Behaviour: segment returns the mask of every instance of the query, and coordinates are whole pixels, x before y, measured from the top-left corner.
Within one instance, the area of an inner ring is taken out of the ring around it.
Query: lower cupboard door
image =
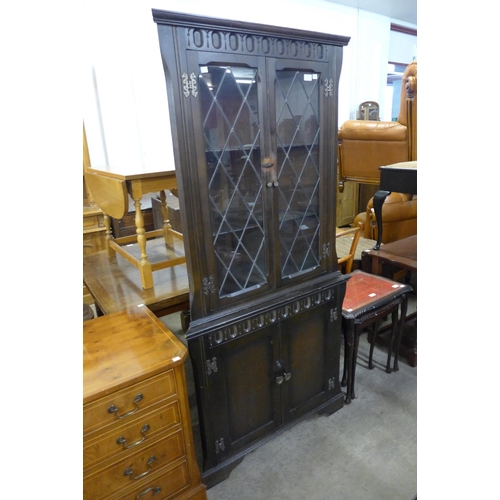
[[[215,462],[220,463],[225,458],[275,430],[281,424],[281,416],[279,410],[279,387],[274,381],[273,365],[275,364],[275,353],[278,346],[277,326],[273,325],[245,337],[235,339],[210,351],[210,359],[216,358],[218,370],[208,377],[210,390],[213,428],[213,449]]]
[[[338,381],[339,351],[339,341],[338,320],[334,320],[334,303],[332,302],[293,317],[281,323],[281,362],[284,374],[284,381],[282,385],[283,411],[283,422],[291,421],[313,410],[335,396],[340,392],[340,386]]]

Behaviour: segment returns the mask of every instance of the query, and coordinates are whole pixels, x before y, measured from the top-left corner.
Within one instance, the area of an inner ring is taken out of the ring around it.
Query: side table
[[[347,281],[346,292],[342,307],[342,319],[345,347],[342,386],[347,386],[345,403],[349,404],[355,397],[354,387],[359,341],[359,337],[364,328],[374,323],[374,335],[370,349],[369,368],[373,368],[372,357],[380,320],[389,314],[393,316],[386,368],[387,374],[392,372],[390,365],[394,341],[396,341],[396,347],[393,370],[398,372],[398,350],[400,338],[400,333],[405,321],[407,308],[407,294],[412,290],[411,286],[358,270],[351,273],[351,278]],[[401,305],[400,318],[398,322],[399,305]]]
[[[85,179],[95,201],[105,214],[106,236],[107,249],[109,257],[114,258],[117,252],[140,271],[142,289],[154,288],[153,272],[180,264],[185,263],[184,247],[182,234],[172,229],[169,222],[165,190],[177,191],[177,185],[175,171],[161,171],[130,173],[125,173],[115,169],[107,171],[88,168],[85,174]],[[164,229],[146,232],[145,228],[144,219],[141,209],[141,201],[144,195],[150,193],[159,193],[164,219]],[[113,238],[109,216],[120,219],[128,212],[129,202],[128,195],[134,201],[135,209],[135,217],[136,235]],[[166,257],[153,263],[148,256],[146,245],[147,239],[164,237],[166,250]],[[136,256],[125,246],[135,242],[139,245]]]

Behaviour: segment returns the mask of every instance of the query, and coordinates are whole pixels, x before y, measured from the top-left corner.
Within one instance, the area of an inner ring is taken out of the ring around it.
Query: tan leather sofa
[[[417,60],[407,66],[403,75],[399,116],[397,122],[349,120],[343,123],[339,131],[339,190],[343,190],[344,182],[349,181],[378,185],[380,178],[379,167],[400,162],[417,160]],[[383,244],[415,234],[417,230],[417,196],[393,193],[386,198],[382,209],[383,227]],[[376,237],[376,228],[371,220],[372,198],[368,204],[366,212],[358,215],[354,223],[364,222],[364,237]]]

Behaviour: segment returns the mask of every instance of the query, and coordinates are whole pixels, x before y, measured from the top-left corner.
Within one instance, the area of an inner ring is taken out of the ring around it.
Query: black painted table
[[[378,233],[377,242],[373,250],[379,250],[382,240],[382,207],[384,202],[388,195],[392,192],[411,194],[417,194],[417,161],[408,161],[380,167],[380,184],[379,189],[375,194],[373,198],[373,205],[377,223]]]

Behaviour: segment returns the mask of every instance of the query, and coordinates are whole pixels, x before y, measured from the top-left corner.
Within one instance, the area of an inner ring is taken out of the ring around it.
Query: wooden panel
[[[85,174],[85,180],[88,187],[93,198],[99,207],[107,214],[114,218],[121,219],[128,211],[128,198],[126,181],[108,177],[88,171]]]
[[[127,487],[132,481],[138,485],[145,485],[149,480],[148,475],[134,481],[133,477],[136,477],[150,469],[154,471],[158,470],[167,466],[185,455],[184,441],[181,428],[161,441],[148,447],[140,449],[140,452],[130,457],[126,457],[113,463],[112,466],[84,477],[84,500],[95,500],[108,498],[109,494],[116,490]],[[131,470],[133,474],[129,475],[124,474],[126,470]],[[148,460],[153,460],[149,464]]]
[[[190,485],[189,471],[187,462],[183,461],[160,476],[151,477],[145,486],[135,486],[110,497],[109,500],[140,500],[143,498],[146,500],[153,500],[159,496],[160,499],[171,499],[176,498],[176,495],[181,495]],[[206,500],[206,494],[204,485],[199,485],[195,490],[191,489],[190,493],[180,497],[184,500]]]
[[[170,369],[170,371],[155,378],[149,379],[145,382],[128,387],[121,391],[114,393],[84,407],[84,434],[88,434],[97,428],[101,428],[107,425],[113,425],[117,426],[120,422],[114,413],[109,413],[107,409],[113,405],[119,409],[118,415],[122,415],[133,410],[136,406],[133,402],[137,395],[142,395],[142,400],[137,403],[138,410],[134,415],[142,415],[146,410],[149,411],[152,405],[169,397],[175,395],[175,386],[173,373]],[[93,385],[99,385],[100,380],[100,376],[97,372],[94,376],[85,376],[86,391]]]
[[[139,414],[133,423],[127,420],[121,425],[119,425],[106,434],[100,433],[98,437],[94,439],[84,439],[83,457],[84,463],[84,467],[89,467],[94,463],[110,457],[115,457],[119,459],[121,455],[128,455],[136,451],[138,445],[132,445],[144,438],[144,442],[148,443],[157,439],[161,434],[175,425],[180,423],[180,412],[177,399],[156,411],[146,414]],[[123,445],[118,442],[119,438],[124,438],[125,442]],[[146,425],[148,430],[143,431]]]

